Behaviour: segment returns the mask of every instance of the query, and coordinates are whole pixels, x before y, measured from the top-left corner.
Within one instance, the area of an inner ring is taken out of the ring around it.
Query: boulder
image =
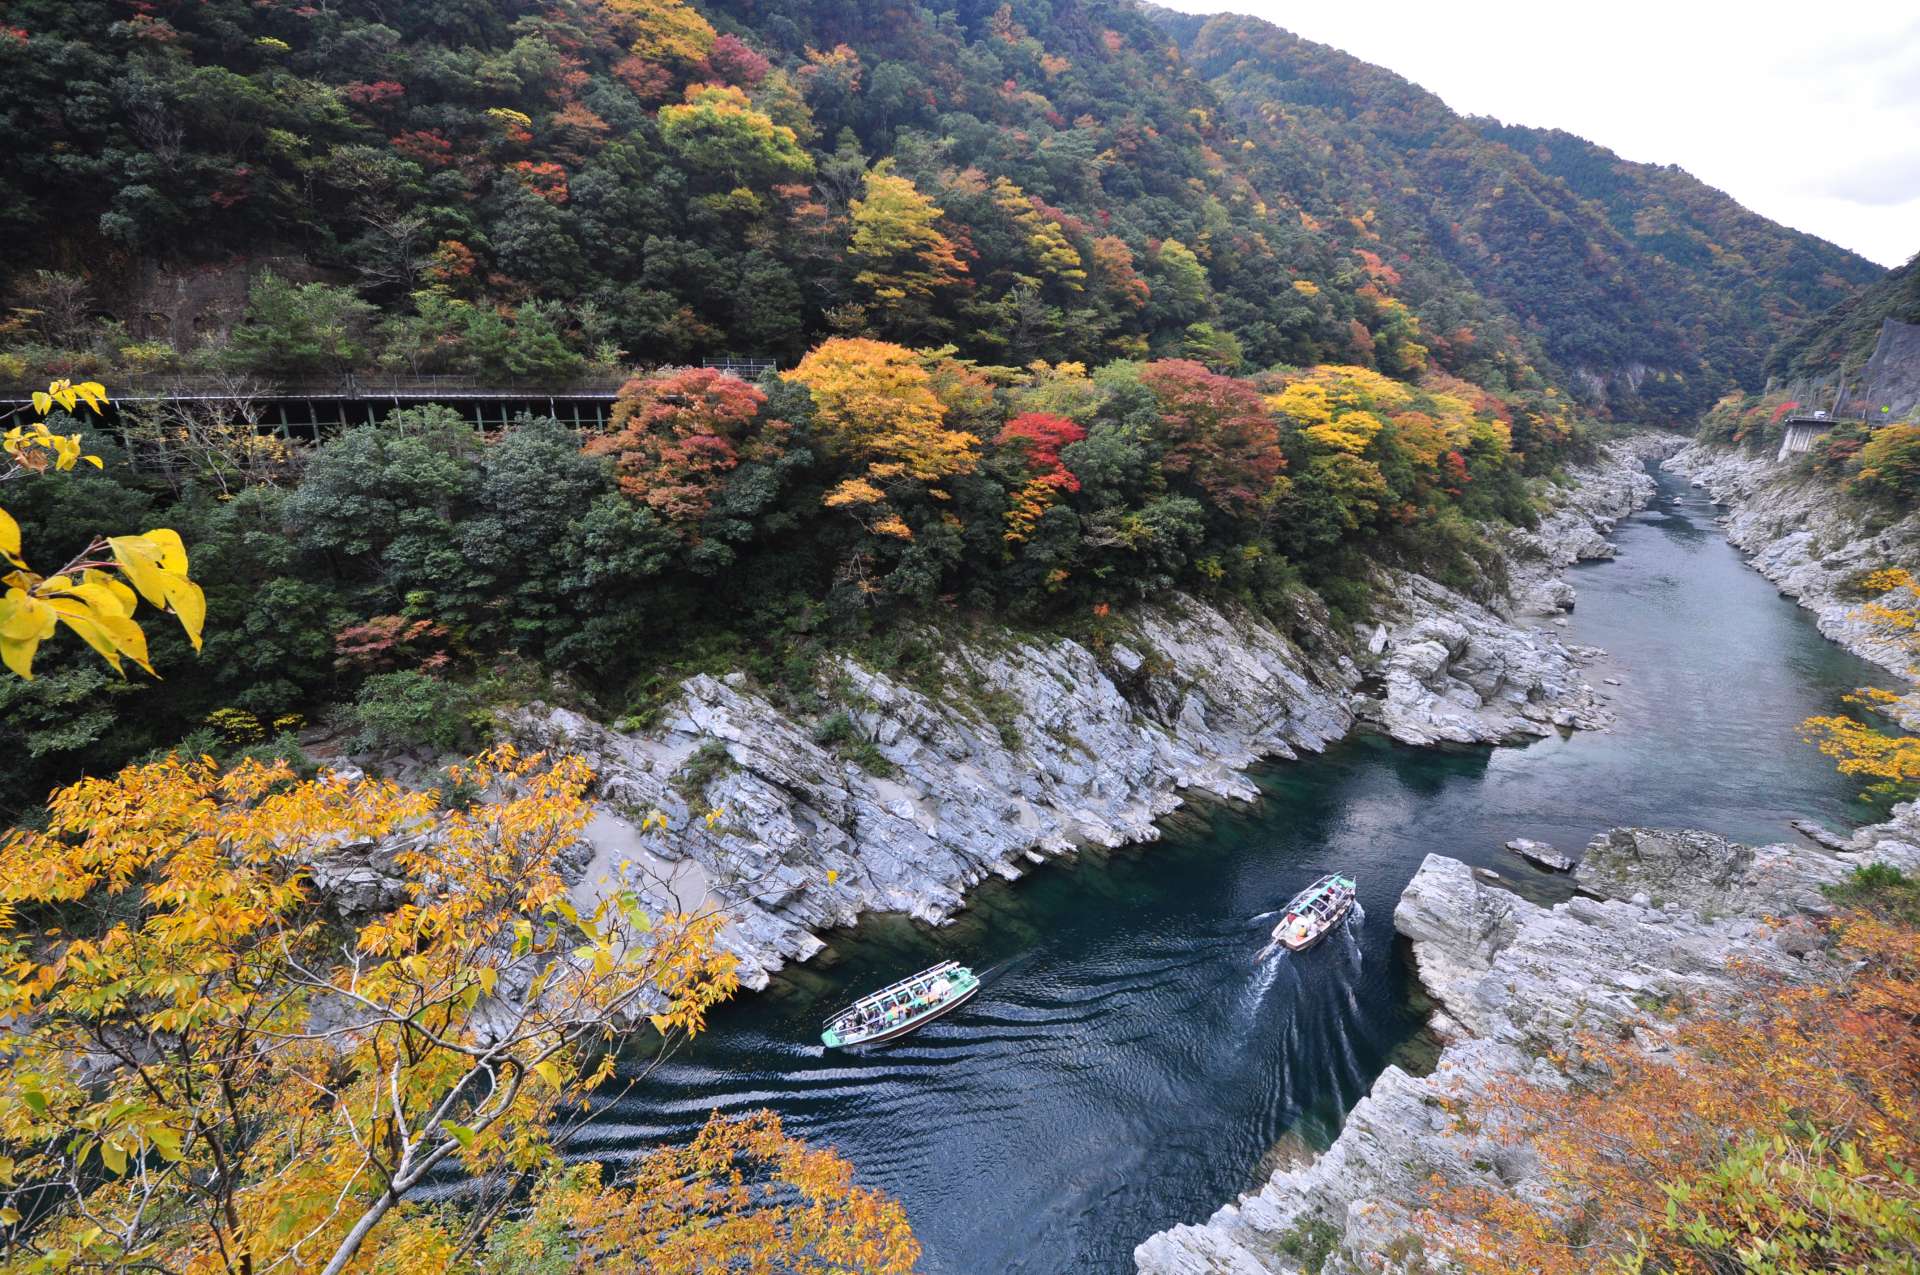
[[[1592,840],[1573,876],[1583,890],[1609,898],[1624,899],[1641,892],[1662,906],[1683,908],[1708,917],[1739,912],[1758,897],[1770,898],[1778,908],[1824,912],[1827,906],[1820,888],[1846,878],[1851,866],[1832,855],[1790,846],[1749,847],[1706,831],[1616,828]]]
[[[1507,891],[1480,882],[1464,862],[1430,853],[1397,902],[1394,914],[1395,930],[1412,941],[1420,980],[1450,1018],[1475,1034],[1484,1034],[1486,1026],[1474,995],[1480,980],[1491,967],[1495,955],[1511,941],[1523,915],[1534,906]]]
[[[1543,868],[1559,872],[1571,871],[1575,861],[1548,843],[1525,838],[1515,838],[1505,842],[1505,849]]]
[[[1399,571],[1383,572],[1391,637],[1376,667],[1380,691],[1360,709],[1366,721],[1400,742],[1418,745],[1522,742],[1552,733],[1556,728],[1595,729],[1610,724],[1613,716],[1581,674],[1585,657],[1564,642],[1541,631],[1522,628],[1500,614],[1426,578]]]
[[[1794,819],[1789,821],[1792,828],[1818,845],[1837,852],[1844,852],[1849,849],[1850,843],[1849,839],[1833,833],[1817,822],[1806,819]]]

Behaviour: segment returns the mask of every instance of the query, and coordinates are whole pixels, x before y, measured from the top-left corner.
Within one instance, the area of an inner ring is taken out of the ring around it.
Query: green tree
[[[250,288],[247,315],[232,333],[229,347],[233,360],[245,369],[280,374],[298,374],[346,370],[366,361],[366,332],[377,309],[347,288],[316,282],[297,285],[268,270]]]
[[[791,181],[813,172],[813,159],[799,144],[794,128],[775,123],[771,117],[753,106],[744,91],[735,86],[706,84],[688,88],[685,104],[665,107],[659,113],[660,132],[665,143],[697,170],[722,178],[731,185]]]

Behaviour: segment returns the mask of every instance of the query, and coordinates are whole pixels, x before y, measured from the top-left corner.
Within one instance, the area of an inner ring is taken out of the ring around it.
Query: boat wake
[[[1032,961],[1039,953],[1030,951],[995,963],[978,971],[976,976],[983,985],[997,980],[1003,975]]]
[[[1267,946],[1256,960],[1256,969],[1253,977],[1246,989],[1242,1002],[1243,1008],[1248,1015],[1255,1014],[1285,973],[1295,968],[1285,958],[1291,954],[1277,943]]]

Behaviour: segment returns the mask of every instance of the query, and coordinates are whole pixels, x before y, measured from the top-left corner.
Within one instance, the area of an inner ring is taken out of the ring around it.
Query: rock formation
[[[1521,603],[1509,615],[1410,572],[1383,571],[1384,602],[1370,641],[1351,647],[1310,593],[1280,620],[1187,597],[1134,611],[1102,650],[1065,638],[926,636],[941,653],[937,672],[911,679],[840,657],[825,674],[838,706],[815,722],[796,721],[740,674],[689,678],[653,731],[622,733],[569,710],[532,706],[505,723],[526,744],[583,752],[598,771],[601,813],[587,833],[594,852],[579,887],[583,903],[618,879],[662,909],[700,901],[724,908],[733,920],[724,942],[740,956],[743,983],[757,987],[785,961],[807,959],[823,945],[816,932],[850,924],[866,911],[904,912],[936,924],[963,907],[965,890],[990,874],[1009,878],[1080,845],[1110,846],[1158,838],[1156,821],[1193,793],[1240,801],[1257,795],[1244,770],[1261,759],[1321,750],[1360,722],[1406,743],[1502,743],[1607,724],[1611,716],[1579,670],[1588,653],[1526,624]],[[1535,581],[1594,549],[1596,533],[1652,494],[1641,452],[1616,444],[1583,471],[1538,529],[1511,542],[1512,573]],[[654,809],[667,815],[665,832],[640,827]]]
[[[1505,849],[1543,868],[1554,871],[1569,872],[1574,866],[1574,860],[1550,844],[1526,838],[1515,838],[1505,842]]]

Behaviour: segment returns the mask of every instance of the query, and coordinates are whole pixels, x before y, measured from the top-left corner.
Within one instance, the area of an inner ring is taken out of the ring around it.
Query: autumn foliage
[[[623,388],[613,410],[608,431],[589,437],[584,449],[590,455],[612,456],[621,490],[656,511],[664,520],[689,532],[706,515],[730,472],[743,461],[777,453],[789,429],[785,421],[760,419],[766,393],[728,373],[707,369],[682,369],[634,379]]]
[[[996,447],[1017,453],[1028,474],[1025,483],[1010,496],[1005,539],[1016,543],[1028,538],[1041,513],[1061,495],[1080,491],[1080,482],[1062,461],[1060,453],[1063,447],[1084,439],[1087,431],[1069,419],[1040,412],[1026,412],[1011,418],[995,439]]]
[[[852,233],[848,253],[861,267],[854,282],[869,291],[876,305],[885,313],[899,314],[931,299],[937,292],[958,282],[967,273],[951,239],[937,227],[942,211],[906,177],[898,174],[890,158],[875,165],[864,177],[862,196],[850,202]]]
[[[515,1238],[523,1243],[549,1230],[567,1233],[575,1270],[630,1269],[635,1254],[643,1254],[650,1275],[701,1275],[731,1269],[780,1271],[798,1275],[893,1275],[913,1270],[921,1251],[899,1206],[876,1190],[856,1186],[847,1161],[786,1135],[777,1116],[767,1110],[738,1120],[713,1119],[688,1146],[659,1149],[641,1160],[630,1182],[608,1187],[597,1164],[561,1175]]]
[[[1780,1275],[1813,1271],[1888,1272],[1911,1270],[1920,1256],[1920,921],[1909,903],[1902,914],[1850,911],[1832,924],[1833,980],[1786,986],[1748,971],[1739,995],[1729,1004],[1670,1012],[1665,1051],[1649,1055],[1636,1040],[1587,1039],[1570,1088],[1521,1079],[1462,1104],[1460,1118],[1502,1140],[1530,1145],[1552,1183],[1542,1192],[1435,1187],[1423,1227],[1472,1275],[1584,1275],[1608,1272]]]
[[[1920,738],[1904,732],[1888,732],[1859,717],[1837,714],[1811,717],[1802,724],[1803,735],[1837,763],[1840,772],[1870,780],[1875,791],[1890,797],[1910,798],[1920,786]],[[1861,584],[1874,597],[1854,613],[1885,640],[1895,643],[1920,660],[1920,582],[1904,568],[1888,568],[1869,574]],[[1900,696],[1880,688],[1866,687],[1855,690],[1847,699],[1870,714],[1883,712],[1899,701]]]
[[[806,387],[814,402],[814,432],[832,452],[865,468],[837,484],[824,499],[829,508],[845,508],[873,517],[873,531],[909,540],[913,532],[888,504],[888,491],[917,487],[940,498],[946,494],[934,483],[972,472],[977,462],[977,436],[944,427],[948,408],[935,392],[933,378],[923,360],[912,351],[889,343],[860,338],[833,338],[816,348],[783,378]]]
[[[707,1010],[735,990],[734,959],[715,947],[723,916],[648,912],[629,890],[576,900],[562,866],[588,816],[585,764],[499,748],[448,772],[446,790],[485,794],[471,806],[379,781],[330,775],[298,781],[284,764],[244,763],[230,771],[177,756],[60,790],[44,831],[14,830],[0,842],[0,1014],[34,1030],[14,1036],[0,1065],[0,1240],[19,1269],[152,1268],[187,1271],[475,1270],[498,1207],[533,1183],[535,1213],[567,1220],[541,1243],[573,1269],[600,1269],[614,1235],[627,1255],[655,1251],[716,1270],[746,1253],[796,1271],[907,1270],[917,1252],[896,1205],[852,1185],[844,1162],[786,1139],[770,1117],[715,1123],[689,1148],[660,1150],[631,1179],[611,1186],[559,1167],[556,1153],[584,1098],[611,1078],[618,1056],[603,1047],[648,1021],[666,1044],[701,1030]],[[371,916],[345,911],[316,886],[330,855],[385,841],[398,896]],[[473,1182],[471,1208],[430,1208],[416,1198],[430,1174],[458,1169]]]
[[[16,519],[0,506],[0,566],[11,567],[0,578],[0,663],[20,678],[31,679],[37,649],[63,626],[81,639],[120,674],[127,659],[152,674],[146,632],[135,616],[142,599],[159,613],[173,615],[198,651],[206,612],[205,593],[189,575],[188,554],[179,534],[171,528],[155,528],[144,533],[93,537],[80,552],[49,574],[33,570],[25,557],[22,530]],[[0,483],[74,469],[82,460],[100,469],[101,459],[84,451],[80,434],[55,434],[42,418],[29,426],[16,424],[0,436]],[[57,406],[70,412],[83,403],[98,415],[108,399],[98,383],[61,380],[34,394],[31,406],[43,418]]]
[[[1146,365],[1139,379],[1156,397],[1166,444],[1161,464],[1169,474],[1185,477],[1199,487],[1216,507],[1235,515],[1247,515],[1275,494],[1275,483],[1288,463],[1281,448],[1278,424],[1258,393],[1249,383],[1215,373],[1189,360],[1166,360]]]

